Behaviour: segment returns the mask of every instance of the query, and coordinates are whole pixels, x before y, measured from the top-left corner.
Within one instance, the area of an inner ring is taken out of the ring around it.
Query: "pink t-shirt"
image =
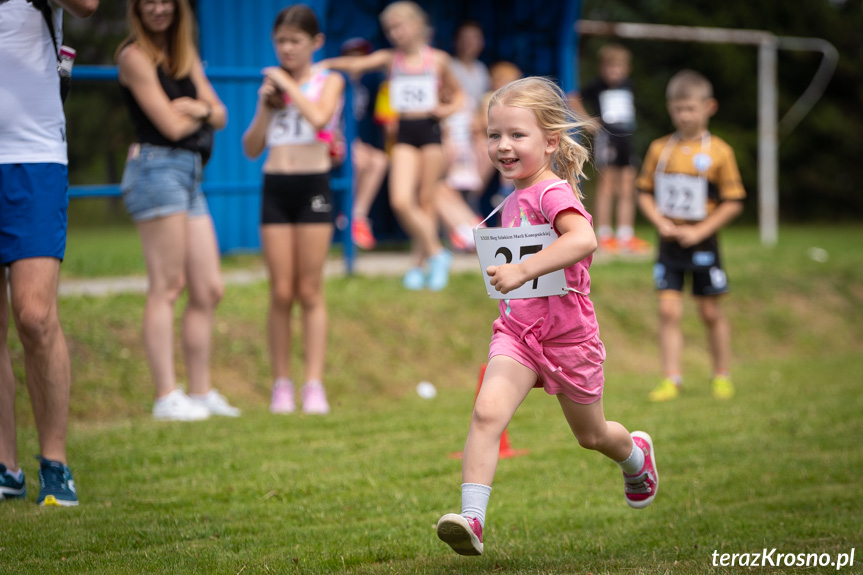
[[[592,259],[591,255],[564,270],[567,287],[582,292],[568,291],[565,295],[522,299],[500,300],[501,320],[517,333],[523,334],[530,330],[539,342],[578,343],[597,335],[598,327],[593,305],[588,296],[590,289],[589,269]],[[508,198],[502,210],[501,220],[503,227],[518,227],[551,223],[553,228],[556,216],[569,209],[583,216],[592,224],[592,218],[574,194],[568,183],[561,181],[543,193],[556,180],[546,180],[527,188],[515,191]]]

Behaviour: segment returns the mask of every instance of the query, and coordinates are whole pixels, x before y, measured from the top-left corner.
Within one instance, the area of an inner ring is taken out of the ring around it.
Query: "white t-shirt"
[[[54,163],[67,164],[67,151],[64,114],[59,92],[59,80],[54,46],[47,26],[40,11],[26,0],[9,0],[0,5],[0,164],[25,163]],[[54,8],[54,27],[58,34],[57,45],[62,44],[62,9]]]

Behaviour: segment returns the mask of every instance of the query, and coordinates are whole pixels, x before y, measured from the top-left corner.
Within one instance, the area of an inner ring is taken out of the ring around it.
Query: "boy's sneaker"
[[[406,289],[413,291],[417,291],[422,290],[425,286],[426,279],[425,277],[425,273],[421,267],[413,267],[403,276],[403,284]]]
[[[41,506],[57,506],[66,507],[78,505],[78,499],[73,478],[68,466],[56,461],[47,460],[40,455],[35,457],[40,461],[39,480],[41,485],[37,504]]]
[[[671,378],[664,378],[656,388],[649,393],[649,400],[655,402],[669,401],[678,397],[680,393],[680,388]]]
[[[270,408],[270,412],[276,414],[285,414],[292,413],[296,410],[294,395],[294,389],[293,384],[289,381],[278,381],[273,384]]]
[[[610,253],[616,253],[620,247],[616,238],[612,236],[612,237],[599,238],[598,243],[598,248],[602,251]]]
[[[375,248],[376,244],[376,240],[372,232],[369,222],[366,218],[357,217],[355,216],[352,222],[352,231],[351,229],[353,243],[364,250],[371,250]]]
[[[711,388],[713,397],[719,399],[731,399],[735,393],[734,387],[729,377],[725,375],[715,375],[711,381]]]
[[[640,472],[634,475],[623,474],[625,485],[625,497],[627,502],[631,507],[639,509],[646,507],[653,501],[657,493],[659,480],[655,462],[653,444],[649,434],[639,431],[631,433],[635,445],[643,451],[645,459],[644,464]]]
[[[171,421],[195,421],[207,419],[210,415],[210,410],[189,398],[182,390],[177,389],[166,395],[158,399],[154,402],[153,413],[153,417],[158,420]]]
[[[478,519],[450,513],[443,516],[437,523],[437,536],[460,555],[477,556],[483,554],[482,527]]]
[[[429,267],[428,288],[433,291],[439,291],[443,289],[447,286],[449,278],[449,274],[453,258],[452,253],[444,249],[433,256],[429,258]]]
[[[626,240],[618,240],[618,245],[621,250],[627,253],[637,255],[644,255],[652,253],[652,244],[635,236],[633,236]]]
[[[10,473],[4,464],[0,464],[0,500],[7,499],[22,498],[26,498],[26,480],[22,472],[21,476],[21,480],[16,480],[14,476]]]
[[[302,408],[304,413],[309,414],[316,414],[323,415],[329,413],[330,407],[327,401],[326,393],[322,384],[318,382],[309,382],[304,385],[302,389]]]
[[[191,395],[187,396],[194,402],[208,409],[211,415],[215,415],[231,417],[240,417],[241,410],[230,405],[224,396],[214,389],[211,389],[206,395]]]

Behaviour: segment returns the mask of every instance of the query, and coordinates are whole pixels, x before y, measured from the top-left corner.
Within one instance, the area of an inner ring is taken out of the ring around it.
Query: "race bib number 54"
[[[491,283],[485,269],[492,265],[517,264],[551,244],[557,237],[550,224],[507,228],[482,228],[474,230],[476,248],[482,274],[488,295],[493,299],[519,299],[566,294],[566,281],[564,271],[560,270],[541,276],[506,294],[499,293]]]

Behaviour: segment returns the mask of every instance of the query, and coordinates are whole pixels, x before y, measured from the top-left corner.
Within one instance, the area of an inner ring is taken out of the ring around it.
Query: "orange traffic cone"
[[[499,458],[504,459],[524,455],[530,452],[526,449],[514,449],[511,447],[506,429],[505,429],[501,436],[499,451]],[[477,389],[475,395],[474,403],[475,403],[481,388],[487,366],[487,364],[483,364],[480,369]],[[454,458],[462,458],[463,452],[450,453],[449,457]]]

